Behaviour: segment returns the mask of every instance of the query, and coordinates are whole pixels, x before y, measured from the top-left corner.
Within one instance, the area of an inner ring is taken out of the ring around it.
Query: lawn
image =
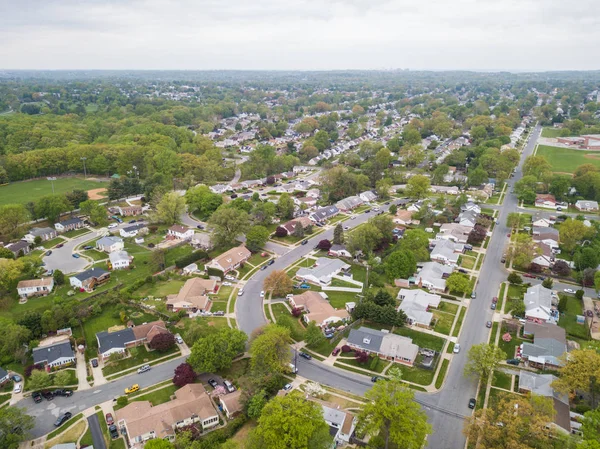
[[[567,304],[565,312],[560,314],[559,326],[564,328],[568,335],[586,340],[589,339],[588,328],[583,324],[578,324],[576,316],[578,315],[582,315],[583,311],[582,302],[573,296],[567,296]]]
[[[559,128],[545,127],[542,130],[541,137],[552,138],[560,137],[563,130],[563,129]]]
[[[180,289],[184,284],[185,280],[174,279],[170,279],[167,281],[160,281],[153,284],[146,284],[135,292],[135,296],[144,297],[152,296],[156,298],[162,298],[168,295],[178,293]]]
[[[101,260],[108,259],[108,254],[93,249],[91,250],[87,250],[80,252],[85,256],[89,257],[95,261],[99,261]]]
[[[52,182],[48,181],[46,178],[42,179],[12,183],[4,186],[0,186],[0,205],[12,203],[18,203],[25,204],[31,201],[35,202],[45,195],[52,194],[52,183],[54,186],[54,194],[61,194],[73,191],[75,189],[88,190],[106,187],[109,185],[105,182],[92,181],[76,177],[67,177],[65,178],[58,178]]]
[[[445,335],[449,335],[453,323],[455,318],[454,314],[442,312],[437,310],[432,310],[434,318],[436,322],[433,330],[437,332]]]
[[[193,250],[192,246],[188,244],[184,244],[184,245],[172,248],[168,250],[165,256],[165,266],[168,267],[174,265],[176,260],[187,255],[192,254]]]
[[[494,371],[494,374],[492,380],[492,386],[508,390],[512,389],[511,388],[511,377],[510,375],[500,371]]]
[[[218,291],[217,297],[215,297],[219,300],[223,300],[224,301],[228,300],[229,297],[233,289],[233,286],[221,286]]]
[[[221,311],[226,312],[227,305],[227,301],[213,301],[210,310],[212,312],[216,312]]]
[[[298,318],[293,317],[285,305],[280,303],[271,305],[275,321],[279,321],[280,317],[285,316],[293,318],[289,321],[294,324],[291,330],[291,335],[294,340],[299,341],[303,340],[304,336],[305,330],[304,326],[300,323]]]
[[[461,264],[460,266],[467,269],[471,269],[474,267],[476,259],[471,257],[465,256],[464,255],[460,257],[462,258]]]
[[[457,337],[459,334],[464,318],[465,317],[467,308],[466,307],[462,307],[457,321],[456,322],[452,335],[453,337]]]
[[[128,351],[131,356],[114,363],[110,363],[102,369],[103,375],[108,376],[137,366],[175,353],[179,351],[178,347],[175,345],[172,349],[164,352],[154,351],[147,351],[144,346],[140,346],[132,348]]]
[[[402,374],[402,379],[408,382],[412,382],[417,384],[426,386],[431,384],[433,380],[435,373],[435,369],[429,370],[421,368],[413,367],[409,367],[399,364],[395,365],[401,370]]]
[[[358,302],[357,293],[351,292],[328,291],[324,293],[326,293],[329,299],[330,305],[336,309],[341,309],[345,308],[345,304],[348,302]]]
[[[510,342],[505,342],[501,337],[506,333],[502,330],[500,336],[498,343],[498,347],[505,352],[508,358],[514,358],[516,353],[516,347],[520,345],[524,340],[517,337],[514,333],[510,333],[512,338]]]
[[[449,363],[449,359],[445,359],[442,361],[442,365],[435,383],[435,387],[438,389],[441,388],[444,379],[448,368]]]
[[[81,235],[86,234],[91,232],[92,231],[88,228],[83,227],[85,228],[76,229],[68,231],[61,235],[63,235],[69,238],[74,238]]]
[[[64,241],[66,240],[61,237],[56,237],[56,238],[45,241],[40,244],[45,248],[48,249],[52,248],[61,243],[66,242]]]
[[[130,402],[137,401],[150,401],[154,407],[163,403],[168,402],[178,388],[174,385],[169,385],[169,386],[132,398]],[[115,404],[114,409],[116,410],[122,408]]]
[[[406,336],[412,338],[414,344],[418,345],[421,348],[425,348],[434,350],[440,352],[442,351],[445,341],[445,339],[432,335],[416,331],[416,330],[405,328],[398,328],[393,331],[399,335]],[[404,380],[410,380],[408,379],[403,377]]]
[[[188,341],[186,338],[186,332],[190,325],[193,321],[197,322],[200,326],[206,330],[206,333],[202,333],[199,337],[203,337],[208,335],[216,329],[224,327],[229,327],[226,318],[222,317],[212,317],[210,318],[198,317],[194,319],[184,318],[178,322],[173,331],[178,330],[180,334],[188,346],[192,346],[195,341]]]
[[[536,155],[545,157],[552,166],[553,172],[572,173],[581,165],[586,164],[591,164],[600,168],[600,158],[598,158],[598,152],[594,151],[590,151],[576,150],[567,148],[539,145]]]

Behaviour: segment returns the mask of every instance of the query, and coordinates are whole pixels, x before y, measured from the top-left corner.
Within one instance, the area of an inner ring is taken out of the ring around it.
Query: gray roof
[[[81,223],[82,221],[80,218],[76,217],[74,218],[73,218],[59,222],[59,224],[63,226],[67,226],[73,224]]]
[[[19,241],[8,245],[5,247],[15,253],[17,253],[21,250],[27,248],[29,245],[29,243],[21,240]]]
[[[133,331],[131,328],[127,328],[116,332],[111,332],[103,331],[96,334],[97,339],[100,353],[104,353],[109,350],[115,348],[124,348],[126,343],[130,342],[135,341],[135,336]]]
[[[47,227],[43,227],[45,228],[32,228],[29,230],[29,234],[33,235],[34,237],[39,236],[43,236],[49,234],[55,234],[57,230]]]
[[[73,276],[74,277],[76,278],[80,281],[84,281],[90,278],[95,277],[99,277],[108,273],[108,271],[95,267]]]
[[[144,228],[146,225],[145,223],[141,223],[139,224],[135,224],[131,226],[126,227],[122,229],[125,232],[130,232]]]
[[[524,370],[520,370],[519,379],[519,389],[524,389],[530,391],[535,394],[547,397],[551,397],[559,399],[562,402],[568,403],[568,396],[557,392],[550,386],[557,378],[556,376],[548,374],[545,375],[532,373]]]
[[[113,236],[106,236],[101,238],[96,242],[97,247],[98,246],[112,246],[114,243],[123,242],[123,239]]]
[[[51,363],[61,358],[71,358],[75,357],[73,350],[69,341],[58,343],[50,346],[34,348],[33,351],[33,358],[34,364],[45,363],[43,362]]]
[[[312,276],[322,282],[327,283],[331,281],[331,276],[338,273],[340,270],[349,268],[351,266],[349,265],[339,259],[332,259],[321,257],[316,262],[317,266],[313,268],[301,268],[297,271],[296,276],[301,277]]]
[[[365,202],[359,197],[357,196],[351,196],[341,200],[336,203],[336,207],[339,209],[352,209],[359,206]]]
[[[333,252],[339,251],[346,250],[346,246],[344,245],[339,244],[335,244],[331,246],[330,251],[335,251]]]
[[[62,443],[64,444],[59,444],[55,445],[49,449],[77,449],[77,447],[75,443]],[[87,446],[87,449],[93,449],[93,446]]]
[[[554,324],[544,324],[526,323],[525,328],[526,332],[534,335],[534,343],[523,342],[523,356],[528,357],[543,357],[547,363],[557,366],[561,365],[559,358],[567,352],[566,337],[565,330]]]
[[[383,332],[361,326],[359,329],[353,329],[351,330],[347,340],[348,343],[366,350],[367,350],[379,353],[384,334]]]
[[[326,422],[331,422],[329,423],[337,424],[340,429],[343,424],[346,417],[346,413],[342,410],[335,409],[327,406],[326,405],[322,405],[323,416]]]
[[[0,379],[4,378],[8,373],[4,368],[0,367]]]
[[[322,220],[327,219],[339,213],[339,209],[335,206],[329,206],[318,209],[310,215],[313,216],[318,220]]]

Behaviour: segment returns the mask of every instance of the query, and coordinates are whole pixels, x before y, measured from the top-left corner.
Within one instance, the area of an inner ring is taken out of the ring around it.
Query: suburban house
[[[461,211],[463,212],[470,211],[468,212],[473,212],[477,215],[481,214],[481,207],[476,203],[472,201],[468,201],[468,202],[461,206]]]
[[[340,211],[345,212],[349,212],[362,205],[365,202],[358,196],[351,196],[338,201],[335,205]]]
[[[113,270],[124,269],[129,267],[133,257],[128,254],[127,251],[114,251],[109,254],[109,269]]]
[[[217,291],[217,281],[213,279],[205,279],[196,277],[187,280],[178,293],[167,296],[166,301],[167,310],[177,312],[180,310],[187,310],[194,313],[198,311],[202,312],[210,309],[211,301],[208,295]]]
[[[334,309],[327,300],[327,295],[322,292],[307,291],[299,295],[294,295],[289,298],[290,307],[300,309],[305,312],[303,319],[307,324],[313,321],[317,326],[322,327],[335,322],[348,320],[351,317],[346,309],[338,310]]]
[[[279,226],[286,230],[288,235],[293,235],[299,225],[304,229],[308,228],[308,227],[313,225],[313,222],[307,217],[299,217],[289,221]]]
[[[119,237],[113,236],[106,236],[99,239],[96,243],[96,249],[104,252],[111,253],[116,251],[120,251],[124,249],[124,244],[123,240]]]
[[[243,245],[231,249],[223,253],[206,264],[206,269],[213,268],[220,270],[224,273],[237,269],[242,264],[246,262],[251,256],[251,252]]]
[[[329,250],[328,255],[334,257],[348,257],[348,258],[352,257],[351,253],[347,250],[345,246],[343,245],[333,244]]]
[[[39,236],[43,242],[57,237],[58,234],[56,230],[48,227],[40,228],[34,228],[36,227],[30,229],[28,233],[24,236],[24,240],[30,243],[34,243],[35,238]]]
[[[459,224],[453,223],[444,223],[440,228],[440,232],[435,236],[436,240],[444,239],[448,239],[453,241],[457,243],[467,243],[469,235],[474,227],[472,226],[467,226]]]
[[[142,230],[142,229],[146,229],[146,224],[142,223],[138,223],[124,228],[121,228],[119,232],[120,232],[121,237],[128,238],[134,237],[138,235]]]
[[[10,380],[10,376],[9,374],[4,368],[0,367],[0,385],[3,385]]]
[[[536,245],[540,252],[540,253],[535,256],[532,262],[545,268],[549,268],[553,265],[555,260],[553,251],[552,247],[544,243],[539,243]]]
[[[329,219],[330,219],[340,213],[339,209],[335,206],[329,206],[318,209],[309,215],[309,218],[314,222],[324,222]]]
[[[30,245],[29,243],[23,240],[19,240],[19,241],[12,243],[6,245],[5,248],[11,251],[13,254],[15,258],[28,254],[31,250]]]
[[[552,398],[553,403],[553,407],[555,411],[553,424],[566,432],[571,433],[572,428],[571,421],[571,415],[568,395],[554,390],[551,385],[558,378],[550,374],[538,374],[523,370],[521,370],[519,375],[518,392],[524,394],[534,394],[540,396]]]
[[[167,232],[167,238],[174,238],[184,240],[190,240],[194,234],[194,230],[190,228],[177,224],[170,227]]]
[[[98,352],[102,359],[107,359],[112,353],[124,353],[127,349],[144,344],[150,343],[155,336],[164,333],[169,333],[164,322],[160,320],[132,327],[128,327],[114,332],[103,331],[96,334],[98,346]]]
[[[223,410],[223,411],[228,419],[231,419],[244,410],[241,402],[241,398],[242,390],[239,389],[231,393],[223,395],[219,397],[219,401]]]
[[[421,269],[415,276],[415,284],[419,287],[440,292],[444,292],[446,288],[446,282],[445,278],[453,272],[453,267],[447,265],[443,265],[436,262],[425,262]]]
[[[149,401],[134,401],[116,412],[116,421],[119,426],[126,428],[130,448],[141,449],[144,442],[153,439],[165,439],[171,441],[175,440],[175,429],[188,426],[197,423],[205,430],[209,429],[219,424],[219,415],[205,389],[201,383],[191,383],[175,391],[175,399],[155,406]]]
[[[442,298],[436,294],[432,294],[419,289],[401,289],[398,294],[398,299],[402,300],[397,310],[401,310],[407,315],[408,324],[425,327],[429,327],[433,318],[433,313],[429,312],[429,308],[437,308]]]
[[[553,248],[559,248],[559,232],[557,229],[550,227],[535,227],[534,225],[532,233],[533,234],[532,238],[534,242],[543,243]]]
[[[548,219],[544,218],[540,218],[532,223],[534,228],[539,227],[537,228],[544,227],[550,227],[553,223]]]
[[[460,189],[458,187],[454,186],[437,186],[433,185],[435,186],[431,186],[430,190],[435,193],[440,193],[453,195],[457,195],[460,193]]]
[[[475,212],[471,210],[466,210],[468,211],[461,212],[459,215],[457,220],[459,225],[461,225],[469,227],[474,227],[477,222],[477,220],[478,214]]]
[[[211,236],[210,234],[203,232],[195,232],[191,238],[191,245],[197,248],[201,248],[206,250],[210,250],[214,247]]]
[[[533,336],[533,343],[527,342],[522,342],[521,356],[530,366],[541,369],[556,369],[562,366],[561,358],[567,351],[567,347],[566,334],[564,329],[556,325],[547,323],[539,324],[532,322],[526,322],[524,326],[523,336]]]
[[[110,272],[104,270],[96,267],[95,267],[70,277],[69,278],[70,285],[75,288],[82,289],[88,291],[92,291],[96,287],[106,282],[110,279]]]
[[[54,225],[56,230],[60,233],[65,232],[76,229],[82,228],[84,225],[84,221],[77,217],[59,222]]]
[[[321,198],[320,197],[320,190],[315,188],[311,188],[313,189],[309,189],[306,193],[306,197],[317,199]]]
[[[342,271],[346,271],[350,269],[350,265],[338,259],[331,259],[323,257],[319,257],[313,266],[310,268],[301,267],[296,274],[296,278],[303,279],[318,285],[329,285],[333,277],[337,275]]]
[[[375,201],[377,198],[377,194],[372,191],[366,191],[359,194],[359,198],[364,202],[369,203]]]
[[[350,442],[350,438],[354,432],[357,424],[357,418],[351,413],[341,409],[336,405],[328,403],[323,403],[319,402],[322,408],[324,419],[330,430],[330,434],[333,438],[336,446],[346,444]]]
[[[552,294],[552,290],[545,288],[541,284],[537,284],[528,288],[524,296],[525,312],[525,316],[527,320],[537,323],[544,323],[548,322],[552,323],[556,323],[558,319],[558,311],[553,307],[552,302],[553,298]]]
[[[412,366],[418,354],[419,347],[412,343],[412,339],[391,333],[387,333],[373,329],[361,327],[358,329],[352,329],[347,339],[347,344],[356,350],[364,351],[370,354],[374,354],[386,360]]]
[[[557,203],[554,195],[550,194],[537,194],[536,197],[535,202],[535,206],[545,208],[556,209]]]
[[[218,194],[222,194],[228,191],[232,191],[232,188],[228,185],[221,184],[217,184],[215,185],[209,187],[209,188],[213,193]]]
[[[122,216],[136,216],[140,215],[144,212],[143,211],[141,206],[127,206],[123,207],[117,207],[118,213]]]
[[[299,206],[305,205],[307,208],[311,208],[317,205],[317,198],[307,196],[305,197],[294,197],[293,200],[296,205]]]
[[[583,211],[598,211],[599,207],[598,202],[594,201],[584,200],[578,200],[575,204],[575,206],[578,210]]]
[[[17,288],[18,293],[19,297],[23,298],[27,298],[40,296],[44,296],[50,293],[53,289],[54,285],[54,281],[53,277],[49,277],[45,278],[19,281]]]
[[[456,243],[451,240],[441,239],[443,240],[434,240],[435,246],[431,252],[430,256],[431,260],[446,265],[450,265],[457,266],[459,256],[464,252],[464,244],[460,243]]]
[[[51,368],[58,367],[71,363],[75,363],[76,357],[69,340],[50,345],[34,348],[32,352],[33,360],[34,365],[40,365],[47,366]]]
[[[416,225],[420,224],[420,221],[412,218],[414,213],[413,211],[398,209],[394,218],[394,223],[406,226],[409,225]]]

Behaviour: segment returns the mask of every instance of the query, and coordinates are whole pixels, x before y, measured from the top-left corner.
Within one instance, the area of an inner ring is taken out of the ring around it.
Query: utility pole
[[[55,194],[54,186],[53,182],[58,178],[54,177],[47,177],[47,180],[51,181],[52,189],[53,194]]]
[[[82,157],[80,158],[83,162],[84,172],[84,178],[87,179],[86,164],[87,157]]]

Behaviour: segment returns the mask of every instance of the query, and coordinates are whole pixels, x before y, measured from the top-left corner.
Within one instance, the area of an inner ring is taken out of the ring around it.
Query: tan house
[[[287,231],[288,235],[293,235],[297,227],[300,226],[304,229],[308,228],[310,226],[314,223],[307,217],[300,217],[289,221],[280,226]]]
[[[188,310],[192,312],[202,311],[206,311],[210,309],[211,301],[207,294],[216,292],[217,285],[217,281],[212,279],[193,278],[187,280],[184,285],[177,294],[167,296],[166,306],[169,311],[177,312],[180,310]]]
[[[20,281],[17,286],[18,295],[22,298],[26,298],[38,296],[44,296],[48,294],[53,290],[54,284],[54,280],[51,276],[46,278]]]
[[[420,220],[413,220],[412,216],[413,216],[414,212],[413,211],[405,210],[398,210],[394,219],[395,224],[406,225],[416,225],[420,224]]]
[[[221,270],[225,273],[237,269],[241,264],[245,262],[251,257],[251,253],[244,245],[240,245],[225,252],[211,261],[205,266],[207,270],[210,268]]]
[[[126,428],[130,447],[141,448],[144,442],[156,438],[172,441],[175,439],[175,429],[199,423],[203,430],[207,430],[219,424],[219,415],[202,384],[196,383],[186,385],[175,392],[175,398],[165,403],[155,406],[149,401],[136,401],[115,412],[118,426]]]
[[[334,309],[327,300],[326,294],[312,291],[307,291],[299,295],[294,295],[289,298],[289,302],[292,308],[298,308],[305,312],[303,319],[307,323],[314,321],[318,326],[323,327],[335,322],[348,320],[350,316],[347,310],[343,309],[339,310]]]
[[[232,419],[236,415],[240,413],[243,409],[241,401],[241,396],[242,390],[236,390],[235,392],[221,396],[219,399],[222,407],[228,419]]]
[[[121,216],[136,216],[141,215],[143,211],[141,206],[128,206],[124,207],[117,207],[118,211]]]

